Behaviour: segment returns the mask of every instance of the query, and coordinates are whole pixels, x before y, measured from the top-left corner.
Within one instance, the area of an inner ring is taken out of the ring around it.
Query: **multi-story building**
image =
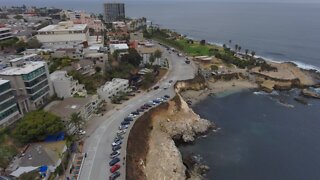
[[[50,75],[50,79],[52,83],[56,94],[59,98],[63,98],[72,97],[77,94],[78,96],[82,96],[83,97],[87,96],[87,93],[84,87],[84,85],[80,84],[79,84],[78,80],[75,80],[71,77],[73,76],[68,76],[67,71],[56,71],[51,74]]]
[[[37,55],[29,55],[28,58],[25,57],[13,59],[9,61],[10,66],[0,70],[0,78],[4,79],[9,80],[18,105],[19,110],[22,115],[31,110],[35,110],[41,107],[47,103],[49,98],[54,94],[52,86],[49,82],[49,73],[46,62],[42,61],[31,61],[32,57]]]
[[[113,81],[106,82],[104,86],[100,87],[97,91],[97,92],[101,99],[107,100],[111,100],[111,98],[120,94],[120,92],[127,92],[130,90],[129,87],[129,81],[126,79],[115,78],[111,80]]]
[[[39,41],[43,44],[43,47],[51,49],[68,48],[73,48],[86,47],[88,46],[89,30],[87,26],[87,24],[75,24],[71,21],[63,21],[58,24],[54,25],[49,25],[39,30],[38,29],[38,34],[36,36]]]
[[[8,28],[2,27],[4,28],[0,28],[0,41],[12,38],[13,36],[10,28]]]
[[[105,19],[106,22],[120,21],[125,20],[125,4],[123,3],[104,3],[104,7]]]
[[[18,108],[16,102],[16,100],[13,93],[13,89],[11,87],[10,82],[11,81],[7,80],[0,79],[0,126],[4,125],[8,125],[19,119],[20,116]]]

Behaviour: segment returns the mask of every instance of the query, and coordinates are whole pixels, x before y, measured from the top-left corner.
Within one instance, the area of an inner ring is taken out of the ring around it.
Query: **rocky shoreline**
[[[210,169],[199,161],[194,154],[183,158],[177,147],[181,142],[186,143],[194,142],[197,136],[205,134],[212,128],[216,128],[214,124],[207,120],[203,119],[198,115],[189,107],[191,101],[193,103],[203,99],[210,95],[239,91],[246,89],[259,89],[268,92],[275,90],[289,90],[293,88],[301,88],[301,96],[307,97],[320,98],[319,94],[309,88],[319,86],[320,76],[317,72],[311,71],[303,70],[289,63],[271,64],[277,67],[278,72],[267,72],[256,69],[245,71],[237,69],[229,70],[228,73],[216,75],[210,78],[206,78],[199,74],[193,79],[176,82],[174,87],[177,94],[171,101],[167,102],[147,113],[137,120],[130,133],[128,143],[127,174],[128,179],[149,179],[153,180],[162,179],[205,179],[202,175]],[[305,104],[305,100],[300,97],[296,97],[297,101]],[[136,146],[146,147],[139,150]]]

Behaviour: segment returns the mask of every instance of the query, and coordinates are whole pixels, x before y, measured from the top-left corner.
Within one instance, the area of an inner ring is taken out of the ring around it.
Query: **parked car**
[[[119,130],[123,130],[128,128],[130,126],[126,125],[120,125],[119,128]]]
[[[152,89],[156,90],[159,89],[159,86],[156,86]]]
[[[119,162],[121,160],[117,157],[113,159],[109,162],[109,165],[112,166]]]
[[[136,112],[143,112],[145,110],[140,108],[136,110],[138,111]]]
[[[123,136],[121,135],[117,135],[114,139],[114,141],[122,140],[123,138]]]
[[[143,109],[144,109],[144,110],[149,108],[150,107],[144,105],[139,108]]]
[[[112,150],[115,151],[122,149],[121,148],[121,146],[119,145],[117,146],[112,147]]]
[[[117,171],[115,172],[111,175],[110,174],[109,180],[114,180],[120,176],[120,172]]]
[[[118,137],[120,135],[122,135],[126,133],[126,130],[122,130],[118,132],[117,133]]]
[[[129,117],[124,118],[124,121],[131,122],[129,121],[133,121],[133,118],[128,116]]]
[[[152,107],[152,103],[150,104],[151,103],[148,103],[144,104],[144,106],[149,108]]]
[[[168,95],[164,95],[164,98],[169,99],[171,97]]]
[[[158,100],[154,100],[152,101],[156,104],[159,104],[161,102]]]
[[[119,140],[112,143],[113,148],[114,146],[118,146],[122,144],[122,142],[123,141]]]
[[[131,114],[135,115],[139,115],[139,112],[137,111],[132,112]]]
[[[174,80],[169,80],[169,83],[172,83],[173,81]]]
[[[163,100],[165,99],[159,98],[155,99],[161,102],[165,101]]]
[[[126,126],[124,125],[129,125],[130,123],[130,121],[123,121],[122,120],[121,125]]]
[[[112,159],[120,155],[120,151],[113,151],[110,155],[111,160]]]
[[[119,169],[120,169],[121,166],[118,164],[116,164],[110,168],[110,172],[113,173],[117,171]]]

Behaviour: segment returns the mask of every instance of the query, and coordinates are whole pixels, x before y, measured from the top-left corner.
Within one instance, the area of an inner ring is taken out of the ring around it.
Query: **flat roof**
[[[128,49],[129,48],[127,44],[111,44],[110,47],[113,47],[115,49]]]
[[[51,31],[55,32],[60,31],[73,31],[84,30],[87,26],[87,24],[76,24],[64,22],[60,22],[59,24],[51,25],[49,25],[37,31],[40,32],[46,32]]]
[[[0,85],[4,84],[10,81],[8,80],[0,79]]]
[[[12,62],[16,62],[21,60],[25,60],[39,55],[35,54],[29,54],[31,55],[26,55],[22,57],[15,58],[9,61]]]
[[[0,28],[0,31],[8,30],[12,30],[10,28],[2,27],[4,28]]]
[[[45,62],[41,61],[28,61],[30,62],[26,62],[26,64],[24,66],[20,67],[9,67],[4,69],[0,71],[0,75],[18,75],[27,74],[39,68],[44,66],[45,64]]]
[[[63,99],[65,100],[60,101],[56,104],[51,107],[50,107],[48,111],[60,117],[64,120],[69,120],[72,113],[77,113],[82,110],[80,109],[89,103],[91,103],[93,98],[93,96],[87,96],[89,97],[81,98],[77,98],[71,97]]]

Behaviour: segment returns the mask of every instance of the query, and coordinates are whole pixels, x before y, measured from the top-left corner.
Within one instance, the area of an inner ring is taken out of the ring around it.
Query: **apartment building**
[[[54,25],[49,25],[39,30],[38,29],[38,34],[36,36],[38,40],[42,43],[44,48],[52,49],[69,48],[79,48],[88,47],[89,29],[86,24],[75,24],[71,21],[64,21]]]
[[[104,3],[104,9],[105,17],[105,21],[110,23],[111,22],[125,20],[125,4],[123,3]]]
[[[0,78],[7,80],[9,80],[18,105],[19,110],[22,115],[31,110],[35,110],[41,107],[47,103],[49,98],[54,94],[52,86],[49,82],[49,73],[46,62],[42,61],[30,61],[37,55],[29,55],[29,59],[25,57],[16,58],[9,61],[9,67],[0,70]]]
[[[84,86],[85,85],[79,84],[78,80],[74,80],[72,77],[67,74],[67,71],[56,71],[51,74],[50,75],[50,79],[52,83],[56,94],[59,98],[63,98],[72,97],[76,95],[84,97],[87,96],[87,93]]]
[[[120,92],[127,92],[130,90],[129,87],[129,80],[125,79],[115,78],[111,80],[113,81],[106,82],[104,86],[101,87],[97,90],[99,97],[105,100],[109,100],[113,97],[117,95],[119,95]]]
[[[11,81],[7,80],[0,79],[0,126],[4,125],[8,125],[14,122],[20,118],[20,116],[18,108],[16,102],[16,100],[13,93],[13,89],[11,87],[10,82]]]
[[[0,28],[0,41],[12,38],[13,36],[10,28],[7,28],[3,27],[5,28]]]

